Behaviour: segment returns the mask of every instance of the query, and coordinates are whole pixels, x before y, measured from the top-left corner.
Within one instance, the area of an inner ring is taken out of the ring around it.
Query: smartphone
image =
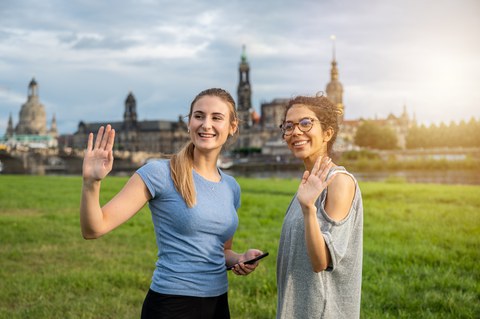
[[[269,253],[267,252],[264,253],[254,258],[243,262],[245,264],[252,264],[261,259],[269,255]],[[233,269],[236,264],[235,265],[228,267],[227,266],[227,270],[229,270]]]

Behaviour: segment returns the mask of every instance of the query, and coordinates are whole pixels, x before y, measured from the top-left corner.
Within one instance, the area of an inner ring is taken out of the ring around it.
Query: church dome
[[[43,135],[47,133],[47,124],[45,107],[40,102],[37,93],[38,89],[37,87],[37,83],[33,77],[29,85],[29,91],[28,100],[22,106],[19,115],[19,122],[16,128],[16,134]]]

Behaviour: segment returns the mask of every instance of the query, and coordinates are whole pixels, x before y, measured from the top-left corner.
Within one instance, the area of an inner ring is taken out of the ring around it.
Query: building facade
[[[106,124],[111,124],[116,131],[115,150],[134,152],[144,152],[166,154],[176,153],[189,139],[187,128],[187,124],[180,115],[176,121],[160,120],[150,120],[138,121],[137,102],[131,91],[125,99],[123,114],[123,121],[103,122],[95,122],[89,123],[80,121],[76,132],[68,138],[68,146],[77,149],[85,149],[89,132],[97,132],[99,127]],[[244,45],[238,67],[237,108],[240,122],[239,129],[240,133],[237,141],[227,149],[230,150],[260,151],[266,155],[288,155],[289,151],[282,142],[280,127],[289,98],[276,98],[270,101],[263,102],[259,107],[260,113],[256,112],[252,102],[252,85],[250,77],[250,66]],[[56,119],[53,115],[50,129],[47,128],[45,107],[40,102],[38,94],[38,84],[33,78],[28,87],[28,97],[26,103],[22,105],[19,116],[19,123],[14,127],[12,117],[10,116],[5,137],[10,140],[49,143],[51,147],[57,136]],[[343,86],[339,79],[339,70],[334,47],[330,73],[330,80],[325,89],[326,96],[342,111],[339,120],[341,124],[337,140],[337,152],[355,148],[354,139],[357,129],[365,119],[349,120],[344,119],[345,107],[343,103]],[[399,143],[398,148],[405,148],[405,142],[408,129],[415,123],[409,117],[404,106],[403,113],[398,117],[391,114],[385,119],[377,119],[369,120],[381,125],[389,125],[397,135]]]
[[[100,122],[88,123],[81,121],[73,137],[73,147],[77,149],[85,148],[87,139],[90,132],[96,133],[100,127],[109,123],[116,132],[115,149],[121,151],[137,152],[139,151],[151,153],[171,154],[179,150],[189,139],[186,124],[180,116],[177,121],[157,120],[151,120],[137,121],[137,103],[132,91],[126,97],[124,106],[123,121],[113,122]]]
[[[237,105],[237,110],[240,122],[238,138],[234,144],[228,147],[228,150],[251,151],[261,151],[263,155],[290,155],[288,148],[282,142],[280,127],[289,98],[276,98],[271,101],[260,103],[260,114],[255,111],[252,102],[252,85],[250,77],[250,67],[245,46],[243,47],[238,68]],[[179,115],[178,121],[155,120],[138,121],[136,100],[131,91],[125,100],[123,122],[109,122],[116,131],[116,146],[118,150],[152,152],[171,154],[178,151],[183,144],[189,139],[186,124]],[[342,111],[339,119],[340,123],[340,130],[337,141],[337,151],[349,150],[354,148],[354,137],[359,126],[364,120],[344,120],[345,109],[343,98],[344,89],[339,79],[339,71],[334,48],[331,65],[330,80],[325,89],[326,96]],[[397,134],[400,148],[404,148],[406,135],[412,123],[404,108],[404,113],[398,118],[391,114],[387,119],[374,119],[373,121],[381,125],[389,125]],[[75,148],[84,148],[89,132],[96,132],[103,123],[90,123],[80,122],[77,131],[74,135],[73,142]]]
[[[51,125],[49,129],[47,126],[47,120],[45,107],[40,101],[38,84],[33,77],[28,86],[27,100],[21,107],[19,114],[19,121],[15,127],[13,123],[12,115],[10,114],[4,138],[5,142],[12,147],[21,146],[27,146],[41,148],[47,148],[56,147],[58,134],[55,115],[52,116]]]

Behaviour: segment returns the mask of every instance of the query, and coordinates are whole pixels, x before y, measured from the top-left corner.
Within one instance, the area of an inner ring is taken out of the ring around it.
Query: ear
[[[329,142],[333,136],[334,135],[334,131],[330,126],[329,128],[323,131],[323,137],[325,142]]]
[[[232,136],[237,132],[238,128],[238,120],[236,119],[230,123],[230,135]]]

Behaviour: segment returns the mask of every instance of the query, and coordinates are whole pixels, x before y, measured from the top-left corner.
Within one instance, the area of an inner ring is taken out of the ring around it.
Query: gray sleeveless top
[[[277,259],[277,289],[278,293],[277,318],[287,319],[338,318],[360,318],[361,280],[362,274],[363,230],[363,210],[361,193],[355,178],[342,167],[338,166],[329,171],[329,176],[334,173],[343,173],[351,176],[355,183],[355,193],[349,213],[343,220],[338,222],[330,219],[324,209],[327,193],[327,189],[323,191],[316,203],[317,208],[317,216],[323,236],[331,256],[331,263],[325,271],[315,273],[312,269],[305,242],[304,223],[301,207],[295,195],[286,213],[282,228]]]

